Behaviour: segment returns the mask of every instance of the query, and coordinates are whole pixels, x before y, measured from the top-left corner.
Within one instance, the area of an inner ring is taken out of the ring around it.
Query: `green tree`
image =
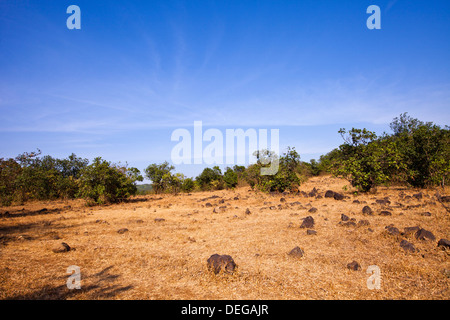
[[[225,183],[227,188],[234,188],[237,186],[238,182],[238,173],[234,170],[228,167],[227,167],[225,172],[223,176],[223,179]]]
[[[161,164],[152,164],[148,166],[145,170],[145,173],[148,179],[152,181],[153,188],[155,192],[155,193],[159,193],[163,191],[166,186],[167,188],[167,174],[169,174],[170,176],[171,171],[175,169],[174,166],[171,165],[166,161]]]

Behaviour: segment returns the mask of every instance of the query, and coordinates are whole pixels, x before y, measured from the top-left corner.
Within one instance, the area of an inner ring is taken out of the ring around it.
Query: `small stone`
[[[357,271],[361,269],[361,267],[359,263],[355,261],[351,261],[353,262],[347,264],[347,268],[351,270]]]
[[[348,221],[349,219],[349,217],[344,214],[341,214],[341,221]]]
[[[250,213],[251,215],[251,212],[248,207],[245,212],[245,214],[249,215]]]
[[[119,229],[117,232],[117,233],[122,234],[123,234],[129,231],[127,228],[121,228],[123,229]]]
[[[61,243],[55,246],[52,250],[55,253],[62,253],[67,252],[71,250],[70,246],[66,243],[65,242],[61,242]]]
[[[297,246],[298,247],[296,247],[289,252],[288,255],[293,256],[291,257],[299,258],[303,257],[304,252],[301,248]]]
[[[436,239],[432,232],[429,231],[422,228],[416,232],[415,237],[418,240],[430,240],[434,241]]]
[[[402,240],[400,243],[400,245],[405,251],[414,252],[416,251],[416,249],[414,245],[406,240]]]
[[[314,230],[310,229],[308,229],[306,233],[308,234],[306,235],[315,235],[318,233]]]
[[[389,211],[381,211],[379,215],[384,216],[390,216],[393,214]]]
[[[450,247],[450,241],[446,239],[440,239],[438,242],[438,247],[446,248],[449,249]]]
[[[334,194],[334,199],[337,200],[342,200],[344,199],[344,195],[336,192]]]
[[[335,192],[331,190],[327,190],[325,194],[325,198],[333,198],[335,193]]]
[[[372,215],[373,211],[372,210],[369,206],[364,206],[362,210],[362,213],[365,215]]]
[[[309,216],[305,218],[303,218],[303,221],[300,227],[301,228],[305,228],[309,229],[313,228],[315,223],[313,217]]]
[[[319,210],[317,208],[313,207],[309,209],[308,212],[311,213],[315,213]]]

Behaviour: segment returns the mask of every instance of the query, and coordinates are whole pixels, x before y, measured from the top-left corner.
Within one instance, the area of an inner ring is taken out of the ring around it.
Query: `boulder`
[[[416,251],[416,249],[414,245],[406,240],[402,240],[400,243],[400,245],[405,251],[414,252]]]
[[[224,255],[214,254],[207,260],[207,266],[208,270],[214,272],[212,273],[217,274],[221,272],[228,274],[232,274],[235,270],[237,266],[232,257],[228,255]]]
[[[296,258],[300,258],[303,257],[304,253],[304,252],[301,248],[297,246],[298,247],[296,247],[289,252],[288,255]]]
[[[309,216],[305,218],[303,218],[303,221],[300,227],[300,228],[304,228],[311,229],[313,228],[315,223],[313,217]]]
[[[430,240],[434,241],[436,239],[432,232],[429,231],[422,228],[415,233],[415,238],[418,240]]]
[[[362,213],[365,215],[371,215],[373,214],[373,210],[368,206],[364,206],[362,210]]]
[[[335,200],[342,200],[344,199],[344,195],[339,193],[335,192],[333,197],[334,197]]]

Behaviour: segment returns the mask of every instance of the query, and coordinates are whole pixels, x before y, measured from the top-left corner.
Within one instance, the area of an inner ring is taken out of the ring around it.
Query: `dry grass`
[[[234,300],[249,299],[284,300],[313,299],[449,299],[449,251],[437,247],[437,241],[442,238],[449,238],[450,225],[448,211],[434,199],[435,190],[421,190],[424,196],[422,200],[400,198],[400,192],[410,196],[419,190],[381,189],[375,194],[354,196],[350,191],[344,193],[349,197],[342,201],[326,198],[317,199],[300,195],[271,195],[240,188],[234,191],[222,191],[187,194],[137,197],[132,202],[109,206],[88,208],[80,201],[39,202],[1,209],[10,213],[0,219],[0,299],[221,299]],[[385,226],[393,224],[401,231],[406,227],[418,225],[434,233],[436,241],[420,241],[412,237],[406,238],[421,251],[407,254],[399,245],[402,238],[385,234]],[[214,253],[231,255],[239,267],[233,275],[213,275],[207,271],[206,260]],[[310,180],[299,189],[308,192],[315,186],[322,195],[329,189],[340,192],[346,181],[328,177],[318,177]],[[81,268],[81,290],[69,290],[66,285],[67,268],[74,264]],[[371,264],[381,268],[381,290],[368,290],[366,283],[369,275],[365,272]],[[358,220],[365,219],[370,222],[370,226],[346,227],[338,224],[342,213]],[[316,235],[307,235],[306,230],[300,228],[301,219],[309,215],[314,216]],[[392,216],[377,215],[383,207],[373,202],[385,197],[390,199]],[[375,211],[373,216],[363,216],[361,210],[364,205],[352,203],[354,199],[367,202]],[[63,241],[75,249],[65,253],[53,253],[51,247]],[[297,245],[306,252],[300,260],[286,254]],[[346,264],[354,260],[358,261],[362,268],[359,272],[348,270]],[[213,213],[213,208],[219,205],[227,205],[226,212]],[[128,232],[121,234],[116,233],[120,228],[128,228]],[[317,213],[308,213],[310,206],[318,209]],[[431,216],[423,216],[422,212],[431,212]],[[201,201],[214,195],[220,197]],[[280,205],[274,211],[268,207]],[[303,205],[289,205],[297,201]],[[418,204],[422,207],[405,208]],[[248,216],[245,212],[248,207],[251,212]],[[156,217],[166,221],[155,222]],[[282,196],[287,202],[279,202]],[[205,207],[208,201],[213,207]]]

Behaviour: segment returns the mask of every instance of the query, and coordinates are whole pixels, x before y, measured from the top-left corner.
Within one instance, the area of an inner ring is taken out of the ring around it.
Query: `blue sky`
[[[207,1],[80,1],[19,1],[1,0],[0,5],[0,157],[11,157],[40,148],[44,154],[63,158],[72,153],[91,160],[97,155],[114,162],[126,162],[142,170],[150,164],[169,160],[175,143],[169,139],[176,128],[192,130],[194,121],[201,121],[206,128],[279,129],[281,148],[295,147],[305,161],[316,158],[343,143],[337,131],[341,128],[364,127],[380,133],[387,131],[393,118],[404,112],[423,121],[431,121],[443,126],[450,123],[450,1],[379,0],[363,1],[304,0],[264,1],[237,0]],[[68,30],[66,8],[73,3],[81,8],[81,30]],[[368,30],[366,8],[373,3],[381,8],[381,30]],[[196,176],[204,166],[176,166],[188,176]]]

